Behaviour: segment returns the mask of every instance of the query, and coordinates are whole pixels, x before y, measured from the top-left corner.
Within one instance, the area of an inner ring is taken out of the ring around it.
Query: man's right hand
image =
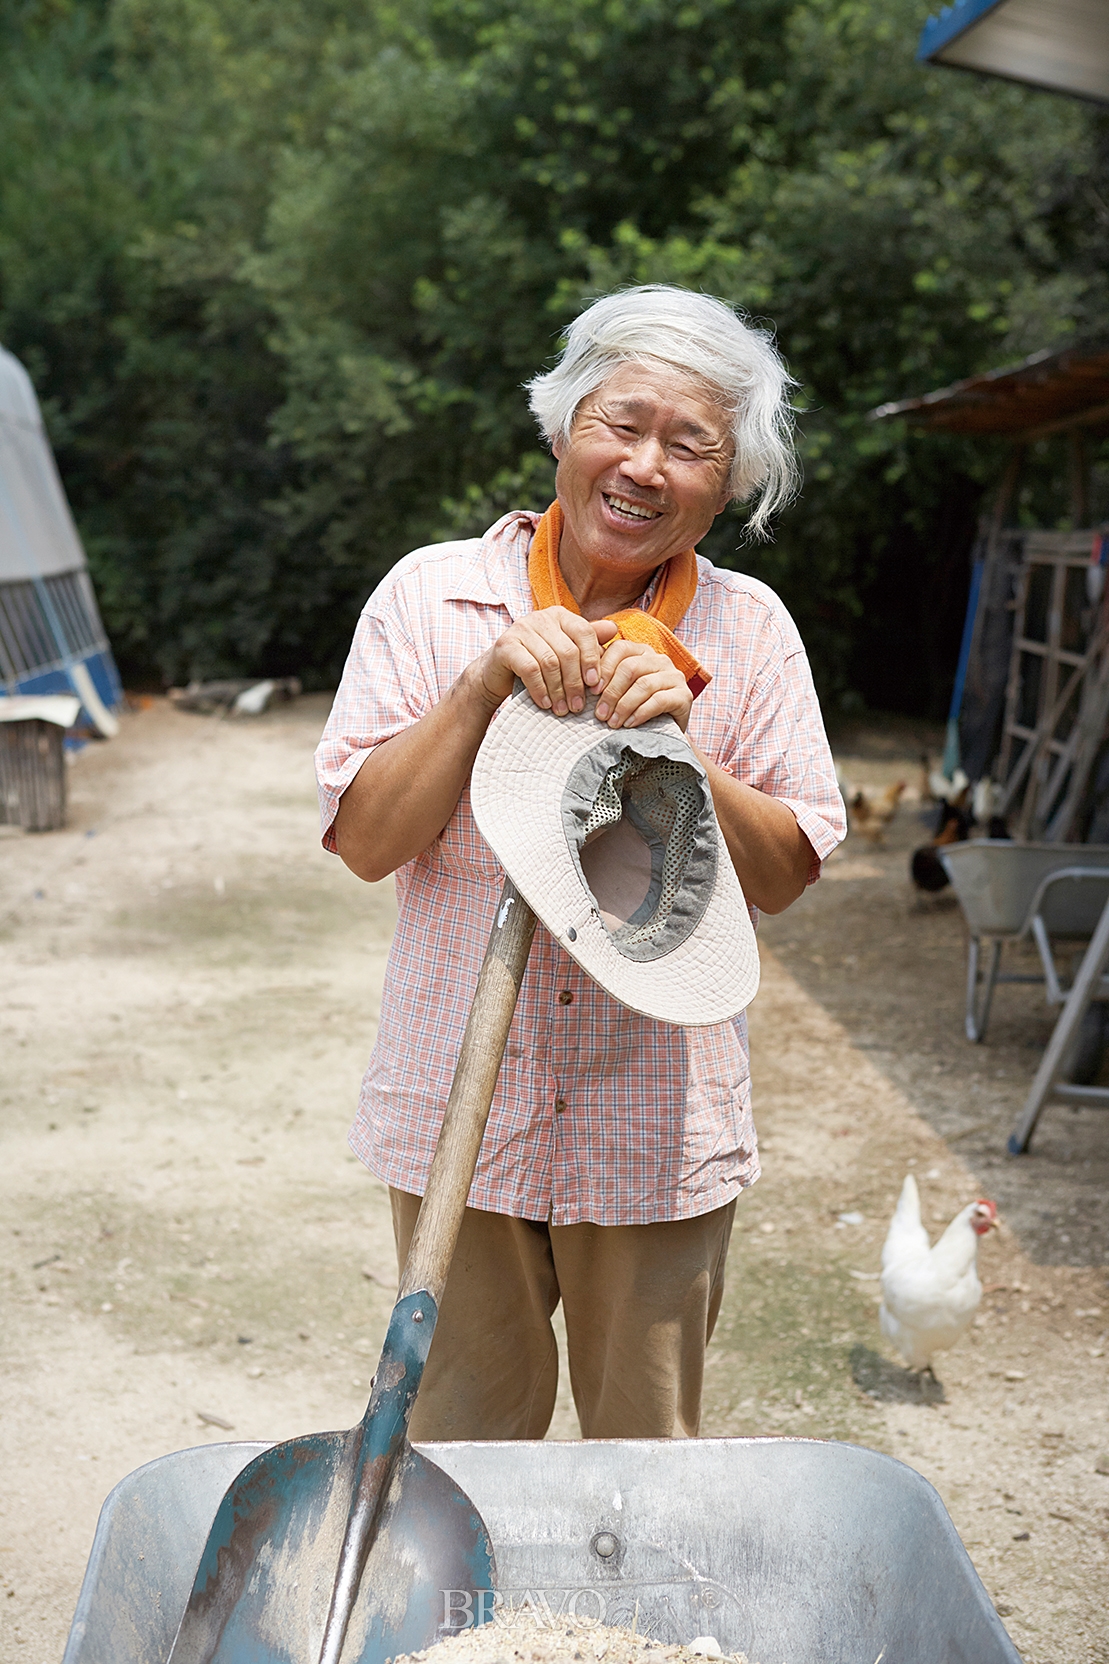
[[[443,697],[422,718],[370,752],[341,798],[335,821],[336,849],[346,864],[362,878],[375,882],[421,853],[440,834],[455,809],[494,711],[511,693],[518,676],[538,705],[560,716],[583,710],[587,689],[597,689],[605,678],[601,664],[604,648],[618,633],[611,620],[589,621],[563,607],[553,607],[527,615],[504,632],[487,651],[469,664]]]
[[[510,696],[516,678],[520,679],[536,704],[560,716],[583,710],[587,691],[597,689],[601,681],[600,663],[603,647],[617,635],[617,626],[609,619],[590,621],[558,605],[529,614],[514,623],[471,668],[482,694],[492,710]]]

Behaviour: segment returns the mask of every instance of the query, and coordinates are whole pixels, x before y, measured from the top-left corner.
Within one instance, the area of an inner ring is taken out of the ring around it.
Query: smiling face
[[[729,418],[703,383],[666,364],[631,363],[622,366],[578,407],[569,439],[553,445],[558,464],[556,488],[565,519],[559,557],[565,579],[587,618],[601,616],[614,598],[623,606],[641,594],[654,570],[670,557],[698,543],[729,500],[728,478],[733,454]]]

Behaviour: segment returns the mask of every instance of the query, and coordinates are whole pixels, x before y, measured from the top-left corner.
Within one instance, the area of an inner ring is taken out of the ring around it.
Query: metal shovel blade
[[[434,1325],[434,1304],[425,1293],[397,1302],[365,1418],[350,1431],[310,1435],[280,1443],[251,1462],[224,1497],[212,1526],[171,1655],[171,1664],[315,1664],[325,1655],[348,1664],[375,1664],[434,1643],[449,1618],[450,1591],[476,1592],[493,1588],[493,1556],[485,1525],[469,1498],[434,1464],[410,1448],[404,1432]],[[343,1561],[360,1496],[369,1497],[375,1523],[362,1558],[350,1571],[351,1598],[340,1627],[334,1621],[336,1574]]]
[[[340,1479],[343,1453],[353,1432],[313,1435],[276,1447],[250,1465],[221,1505],[206,1550],[219,1564],[201,1568],[171,1656],[174,1661],[218,1660],[222,1664],[298,1664],[319,1659],[346,1520]],[[377,1532],[371,1545],[341,1653],[344,1664],[385,1664],[386,1659],[424,1649],[439,1639],[451,1592],[493,1588],[493,1557],[485,1527],[469,1499],[437,1466],[406,1445],[398,1461]],[[265,1554],[255,1553],[263,1538]]]

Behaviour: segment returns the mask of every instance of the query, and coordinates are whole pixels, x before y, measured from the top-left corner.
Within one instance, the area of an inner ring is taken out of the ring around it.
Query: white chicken
[[[921,1221],[919,1194],[914,1176],[906,1176],[882,1252],[880,1323],[884,1333],[895,1344],[911,1370],[931,1372],[933,1353],[953,1346],[970,1323],[983,1295],[976,1264],[978,1239],[998,1224],[996,1204],[983,1198],[962,1209],[933,1246]]]

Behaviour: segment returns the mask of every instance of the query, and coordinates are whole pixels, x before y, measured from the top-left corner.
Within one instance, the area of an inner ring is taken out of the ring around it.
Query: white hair
[[[558,365],[526,383],[532,409],[549,443],[568,440],[577,408],[625,362],[659,361],[681,370],[705,384],[729,415],[734,446],[729,483],[733,498],[744,502],[758,494],[747,525],[750,535],[764,537],[770,516],[793,497],[800,477],[792,442],[793,413],[788,398],[794,383],[767,332],[751,327],[730,305],[714,297],[663,283],[629,287],[595,301],[570,324]]]

